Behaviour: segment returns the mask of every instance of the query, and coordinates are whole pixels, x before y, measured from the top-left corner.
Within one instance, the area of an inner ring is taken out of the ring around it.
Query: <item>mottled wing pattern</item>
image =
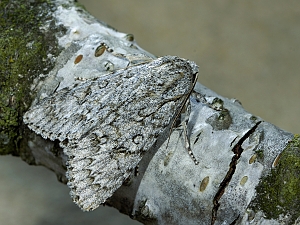
[[[71,189],[71,195],[73,199],[82,209],[87,211],[95,209],[114,193],[122,184],[139,162],[144,152],[151,148],[160,133],[166,129],[170,124],[187,99],[190,92],[193,87],[195,76],[189,62],[177,57],[165,56],[148,63],[131,67],[94,79],[84,81],[70,88],[65,88],[57,92],[52,96],[43,100],[24,115],[24,122],[34,131],[46,139],[59,140],[68,158],[67,170],[68,185]]]

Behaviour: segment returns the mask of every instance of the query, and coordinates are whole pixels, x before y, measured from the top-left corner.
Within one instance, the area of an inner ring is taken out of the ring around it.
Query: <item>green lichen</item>
[[[288,215],[290,218],[290,225],[300,216],[300,135],[295,135],[293,140],[289,142],[288,146],[285,149],[281,154],[278,163],[274,169],[266,176],[262,178],[258,186],[256,187],[257,195],[251,204],[251,208],[252,208],[256,211],[260,210],[264,212],[266,219],[278,219],[280,215]]]
[[[52,62],[47,61],[47,54],[57,55],[57,48],[52,48],[50,52],[48,45],[56,40],[51,30],[47,31],[43,31],[39,28],[47,21],[51,21],[51,9],[55,8],[48,1],[42,0],[31,1],[25,0],[11,1],[13,0],[2,0],[0,3],[0,91],[0,154],[18,154],[17,150],[19,141],[21,139],[22,121],[23,112],[28,108],[31,102],[30,87],[34,78],[40,74],[46,74],[52,67]]]
[[[255,152],[257,155],[258,160],[263,161],[264,159],[264,151],[260,149],[256,150]]]

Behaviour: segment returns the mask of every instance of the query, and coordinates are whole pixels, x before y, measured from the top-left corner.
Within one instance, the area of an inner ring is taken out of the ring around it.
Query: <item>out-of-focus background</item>
[[[195,61],[200,67],[200,82],[221,95],[231,98],[236,98],[241,101],[246,110],[292,133],[299,133],[300,122],[299,118],[300,110],[300,2],[296,0],[288,0],[284,1],[276,0],[254,1],[236,0],[232,1],[224,0],[192,0],[188,1],[170,0],[135,1],[131,0],[79,0],[94,16],[125,33],[133,33],[139,45],[148,51],[158,56],[169,55],[175,55]],[[0,156],[0,225],[63,225],[67,224],[76,225],[87,224],[91,225],[140,224],[108,207],[102,207],[93,212],[83,213],[71,200],[68,195],[69,190],[66,186],[58,182],[54,174],[45,168],[29,166],[18,158],[7,156]]]

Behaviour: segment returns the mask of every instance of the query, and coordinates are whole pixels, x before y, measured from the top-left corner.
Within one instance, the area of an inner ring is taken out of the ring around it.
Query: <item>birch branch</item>
[[[155,147],[144,155],[139,167],[139,174],[130,178],[106,203],[145,224],[296,224],[300,222],[300,178],[300,159],[299,148],[300,138],[282,130],[245,111],[237,100],[224,98],[198,83],[191,98],[191,112],[188,125],[188,132],[192,149],[196,158],[200,163],[196,166],[186,151],[182,126],[176,127],[170,137],[168,147],[165,141],[168,137],[167,133],[158,139]],[[92,16],[71,1],[57,1],[46,2],[25,2],[20,6],[18,1],[0,2],[2,11],[1,28],[1,68],[1,143],[0,154],[9,154],[20,155],[28,164],[44,166],[54,171],[61,182],[66,183],[66,158],[57,141],[46,140],[28,129],[22,122],[22,116],[29,106],[65,87],[71,86],[77,77],[88,79],[115,70],[125,68],[131,63],[140,63],[157,57],[139,47],[131,34],[120,33]],[[104,43],[107,51],[101,52],[101,58],[95,56],[94,45]],[[115,54],[110,54],[109,49],[112,49]]]

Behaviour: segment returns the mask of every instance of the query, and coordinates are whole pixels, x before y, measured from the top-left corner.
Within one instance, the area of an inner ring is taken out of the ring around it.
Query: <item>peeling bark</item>
[[[195,92],[191,97],[191,111],[188,127],[188,131],[192,150],[200,165],[196,165],[185,150],[182,126],[174,128],[167,147],[168,134],[158,140],[155,148],[145,154],[139,166],[139,174],[134,176],[120,188],[106,204],[110,205],[145,224],[296,224],[300,222],[300,178],[300,138],[282,130],[245,111],[238,101],[220,96],[198,83],[195,88]],[[21,119],[24,112],[29,106],[50,95],[61,88],[72,85],[78,76],[86,79],[104,74],[109,70],[124,68],[133,63],[139,63],[155,57],[138,46],[134,39],[133,35],[121,33],[96,19],[70,1],[58,1],[18,1],[19,5],[13,1],[1,1],[1,12],[5,20],[1,20],[1,27],[10,30],[9,26],[19,24],[15,34],[1,31],[1,49],[7,49],[0,55],[3,61],[1,90],[7,90],[2,92],[1,113],[1,144],[0,153],[5,154],[18,154],[28,163],[34,165],[42,165],[54,171],[60,181],[66,183],[66,158],[57,141],[52,142],[37,135],[24,126]],[[106,50],[101,59],[95,56],[95,50],[90,47],[95,43],[104,43],[113,50],[113,54]],[[19,45],[6,45],[8,37],[15,37],[14,42]],[[26,60],[35,63],[24,65],[25,52],[28,52]],[[20,33],[24,34],[24,42],[16,38]],[[19,86],[23,88],[12,90],[7,88]],[[31,17],[30,29],[25,27]],[[17,21],[13,18],[24,18]],[[21,57],[18,53],[24,53]]]

